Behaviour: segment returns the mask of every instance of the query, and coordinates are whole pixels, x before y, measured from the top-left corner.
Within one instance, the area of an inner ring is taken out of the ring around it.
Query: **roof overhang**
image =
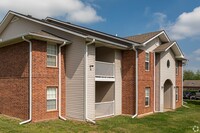
[[[33,39],[44,41],[51,42],[59,44],[65,43],[67,44],[71,44],[71,42],[67,40],[62,39],[55,37],[51,37],[43,35],[42,35],[35,33],[26,33],[28,34],[21,35],[17,37],[7,40],[0,42],[0,47],[3,47],[14,44],[24,41],[22,38],[22,37],[26,37],[25,38],[30,40]]]
[[[184,55],[177,43],[178,42],[173,42],[173,43],[164,49],[159,51],[155,51],[156,53],[167,52],[170,48],[172,50],[175,55],[175,58],[178,60],[188,60],[184,58]]]
[[[11,11],[9,11],[6,15],[2,21],[0,25],[0,33],[4,32],[3,31],[9,23],[13,18],[15,16],[23,18],[27,20],[29,20],[40,24],[43,25],[59,30],[75,35],[81,37],[85,38],[88,36],[72,31],[68,30],[52,25],[40,20],[32,18],[33,17],[28,17],[22,14]]]
[[[170,40],[165,31],[164,30],[162,31],[150,39],[143,43],[137,46],[142,47],[146,46],[149,42],[150,42],[156,38],[159,37],[162,42],[170,42]]]
[[[110,41],[95,37],[91,36],[87,38],[86,41],[93,41],[91,40],[95,39],[95,43],[101,45],[102,46],[106,46],[107,47],[119,49],[124,50],[129,49],[131,48],[125,45],[121,45],[120,43],[117,43]]]
[[[94,33],[100,35],[108,37],[116,40],[131,44],[135,46],[139,46],[139,44],[135,42],[128,40],[127,39],[116,36],[111,35],[106,33],[101,32],[87,28],[79,26],[69,23],[63,22],[59,20],[49,17],[48,17],[44,20],[49,21],[50,20],[51,21],[63,24],[64,25],[73,27],[83,30]],[[106,39],[102,39],[100,40],[104,40]]]

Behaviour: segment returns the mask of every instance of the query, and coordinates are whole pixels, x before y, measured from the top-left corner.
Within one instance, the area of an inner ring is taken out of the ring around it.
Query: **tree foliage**
[[[195,72],[194,72],[191,70],[184,70],[184,72],[183,79],[186,80],[200,80],[200,70],[199,70]]]

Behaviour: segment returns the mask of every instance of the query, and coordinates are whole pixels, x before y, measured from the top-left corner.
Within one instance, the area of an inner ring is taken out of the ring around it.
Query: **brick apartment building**
[[[103,117],[125,114],[131,115],[135,117],[157,112],[163,112],[172,109],[176,109],[182,105],[182,65],[184,60],[184,55],[176,42],[170,40],[164,31],[159,31],[123,38],[118,37],[76,25],[49,18],[42,20],[11,11],[9,11],[3,20],[0,27],[0,113],[25,120],[21,124],[33,121],[33,122],[60,118],[65,120],[67,118],[78,120],[83,120],[93,122],[97,119]]]

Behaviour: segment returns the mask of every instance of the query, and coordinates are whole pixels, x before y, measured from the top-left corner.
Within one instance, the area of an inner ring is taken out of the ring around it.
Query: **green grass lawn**
[[[46,122],[32,123],[24,125],[19,125],[20,120],[13,119],[0,115],[0,133],[18,133],[16,132],[25,133],[51,133],[78,132],[110,132],[127,133],[131,132],[132,133],[184,133],[194,133],[193,129],[192,129],[195,125],[200,127],[200,101],[186,101],[188,102],[187,106],[191,108],[183,108],[185,107],[180,108],[175,111],[168,112],[164,113],[158,113],[138,119],[138,118],[133,119],[127,116],[119,116],[107,119],[97,121],[96,125],[89,124],[84,122],[70,121],[55,120]]]

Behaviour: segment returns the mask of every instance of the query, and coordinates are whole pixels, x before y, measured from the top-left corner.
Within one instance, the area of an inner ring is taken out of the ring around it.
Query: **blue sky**
[[[30,14],[36,17],[40,18],[44,18],[47,16],[55,17],[64,21],[68,21],[87,27],[115,35],[122,37],[138,34],[165,29],[170,37],[171,38],[177,40],[177,41],[185,55],[189,60],[189,61],[185,69],[189,69],[194,70],[200,69],[200,4],[200,0],[133,0],[51,0],[53,1],[45,0],[29,0],[27,3],[27,0],[16,0],[14,5],[12,0],[2,1],[0,3],[0,21],[8,10],[13,10],[22,13],[26,14]]]

